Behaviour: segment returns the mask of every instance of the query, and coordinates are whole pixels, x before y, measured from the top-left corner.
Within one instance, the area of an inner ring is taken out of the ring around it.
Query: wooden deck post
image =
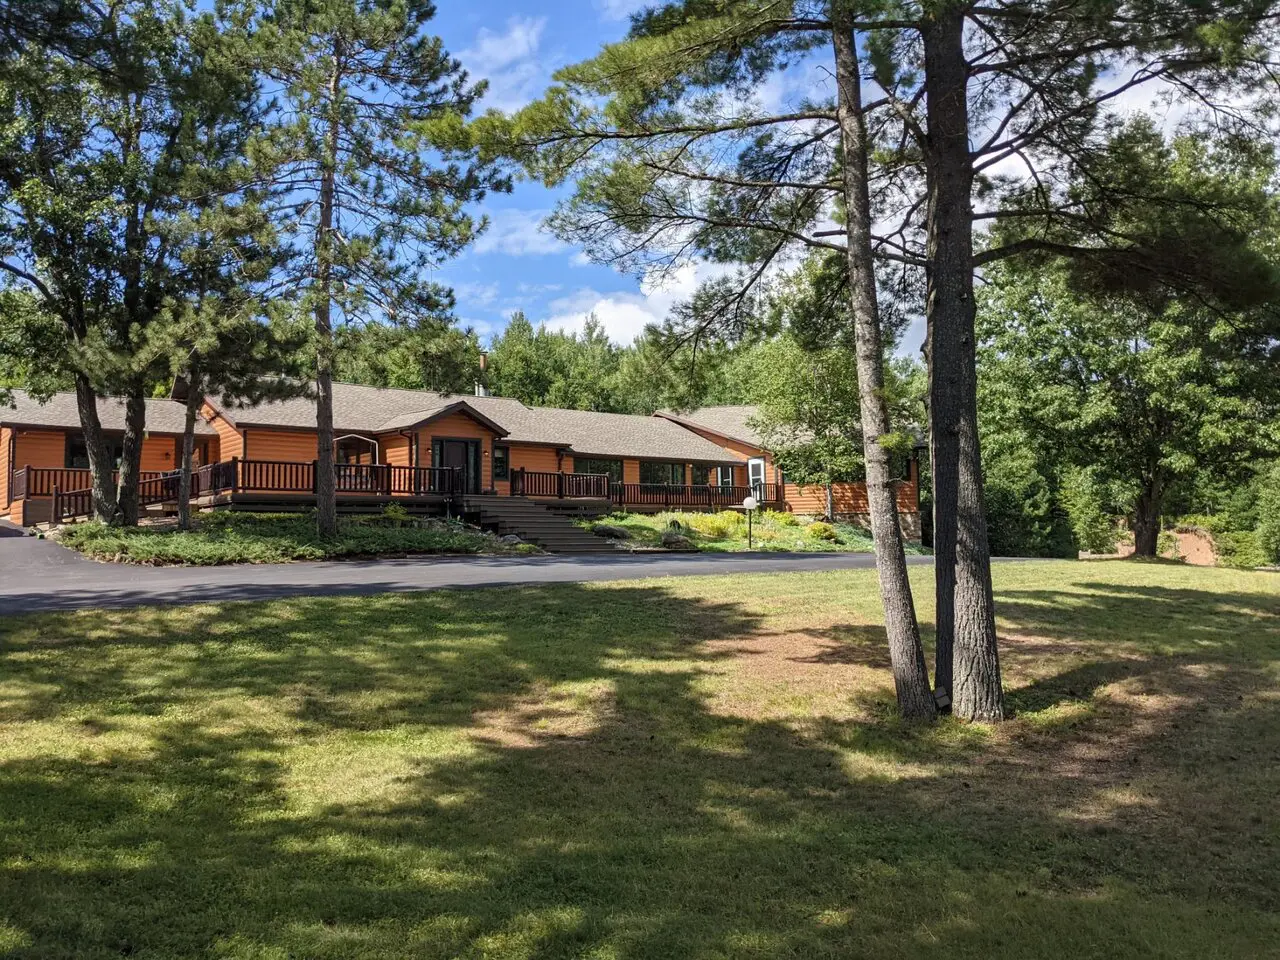
[[[233,495],[239,491],[239,458],[234,456],[231,458],[231,490]]]
[[[558,471],[557,488],[557,497],[562,500],[565,496],[565,474],[563,470]]]
[[[55,483],[52,488],[52,498],[50,524],[51,527],[60,525],[62,513],[61,494],[61,489],[59,484]]]

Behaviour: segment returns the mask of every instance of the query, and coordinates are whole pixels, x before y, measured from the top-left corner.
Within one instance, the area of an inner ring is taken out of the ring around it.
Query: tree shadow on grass
[[[884,716],[795,724],[743,715],[714,703],[707,684],[726,667],[727,651],[768,633],[753,611],[641,585],[606,589],[563,587],[375,599],[359,606],[323,601],[201,611],[180,627],[165,617],[119,627],[133,638],[60,644],[56,628],[12,643],[5,653],[6,718],[32,722],[32,736],[87,719],[104,724],[91,745],[72,737],[0,766],[1,943],[13,956],[464,957],[904,957],[1255,956],[1279,935],[1277,873],[1263,846],[1266,790],[1278,779],[1274,765],[1233,769],[1218,789],[1238,792],[1226,821],[1215,827],[1192,808],[1207,801],[1179,757],[1202,757],[1235,738],[1270,750],[1280,718],[1262,671],[1246,669],[1226,687],[1243,691],[1206,722],[1199,701],[1172,700],[1149,715],[1136,703],[1117,700],[1095,733],[1112,735],[1110,764],[1152,753],[1130,782],[1161,817],[1154,831],[1129,821],[1112,779],[1053,780],[1052,751],[1093,745],[1073,735],[1030,745],[956,724],[905,729]],[[495,715],[526,726],[519,741],[488,736]],[[816,639],[822,648],[854,636],[845,624]],[[850,664],[819,658],[807,667],[837,670]],[[1167,599],[1138,598],[1155,617]],[[549,701],[577,709],[522,711]],[[1188,821],[1196,832],[1168,831],[1169,822]]]

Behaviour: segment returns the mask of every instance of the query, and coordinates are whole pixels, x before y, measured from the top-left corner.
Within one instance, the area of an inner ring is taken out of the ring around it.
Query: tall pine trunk
[[[92,508],[95,519],[106,524],[116,523],[118,508],[114,476],[115,464],[110,453],[97,408],[97,395],[87,377],[81,373],[76,373],[75,378],[77,409],[88,456],[91,475],[91,494]]]
[[[883,348],[876,292],[871,234],[871,214],[868,181],[867,133],[862,108],[858,59],[850,11],[841,5],[833,14],[833,41],[837,83],[843,181],[847,220],[847,258],[856,343],[857,369],[869,510],[891,662],[899,707],[905,718],[931,720],[936,713],[910,587],[904,549],[891,480],[890,455],[880,440],[889,432],[889,419],[884,395]]]
[[[194,432],[203,396],[199,389],[200,375],[194,369],[188,372],[188,390],[185,402],[185,415],[181,457],[178,499],[178,526],[180,530],[186,531],[191,529],[191,502],[194,447]]]
[[[928,228],[928,314],[931,434],[934,466],[935,534],[939,656],[951,645],[951,697],[954,713],[964,719],[994,721],[1004,717],[978,439],[972,219],[973,161],[970,153],[967,96],[968,66],[963,48],[964,6],[947,3],[937,5],[922,27],[927,118]]]
[[[335,42],[333,67],[328,88],[330,115],[321,174],[319,226],[317,242],[317,280],[318,294],[315,317],[315,328],[317,337],[316,398],[317,431],[316,492],[316,515],[318,532],[323,538],[337,535],[336,479],[334,464],[333,398],[332,383],[333,332],[331,315],[332,303],[333,225],[337,160],[340,124],[337,100],[340,88],[341,66],[341,45]]]
[[[125,401],[125,425],[119,474],[117,497],[119,522],[125,526],[136,526],[140,515],[139,491],[142,445],[145,434],[145,400],[139,387],[132,387]]]

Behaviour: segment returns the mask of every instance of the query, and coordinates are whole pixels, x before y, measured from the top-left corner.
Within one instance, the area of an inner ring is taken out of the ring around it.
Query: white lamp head
[[[758,503],[755,497],[748,495],[742,502],[743,508],[749,511],[757,509]]]

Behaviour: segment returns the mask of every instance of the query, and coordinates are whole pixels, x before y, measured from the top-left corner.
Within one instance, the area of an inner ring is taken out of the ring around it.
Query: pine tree
[[[268,73],[281,83],[272,133],[255,154],[279,191],[278,224],[290,237],[295,253],[292,297],[314,317],[318,443],[317,522],[322,536],[336,533],[336,497],[333,440],[333,376],[336,326],[366,319],[395,322],[444,316],[452,302],[446,290],[422,277],[427,270],[463,249],[483,226],[466,212],[466,206],[508,183],[473,159],[462,122],[484,86],[469,84],[467,74],[426,29],[435,9],[427,0],[276,0],[261,23],[260,47]]]
[[[888,421],[878,387],[884,359],[872,253],[884,244],[871,233],[884,195],[871,195],[866,168],[874,148],[860,91],[861,6],[762,0],[711,4],[690,0],[637,14],[628,37],[586,62],[561,70],[547,95],[511,118],[488,116],[475,126],[482,145],[514,157],[550,185],[575,177],[576,193],[552,216],[552,228],[602,262],[651,273],[677,268],[696,256],[738,266],[736,273],[705,283],[676,315],[686,341],[715,333],[730,340],[753,336],[769,300],[768,288],[785,263],[802,251],[827,258],[859,343],[863,432],[872,496],[878,565],[900,708],[907,717],[932,718],[935,712],[906,573],[904,550],[888,479]],[[820,49],[834,66],[838,96],[806,99],[769,112],[753,96],[761,85]],[[820,229],[834,215],[844,220],[839,229]]]

